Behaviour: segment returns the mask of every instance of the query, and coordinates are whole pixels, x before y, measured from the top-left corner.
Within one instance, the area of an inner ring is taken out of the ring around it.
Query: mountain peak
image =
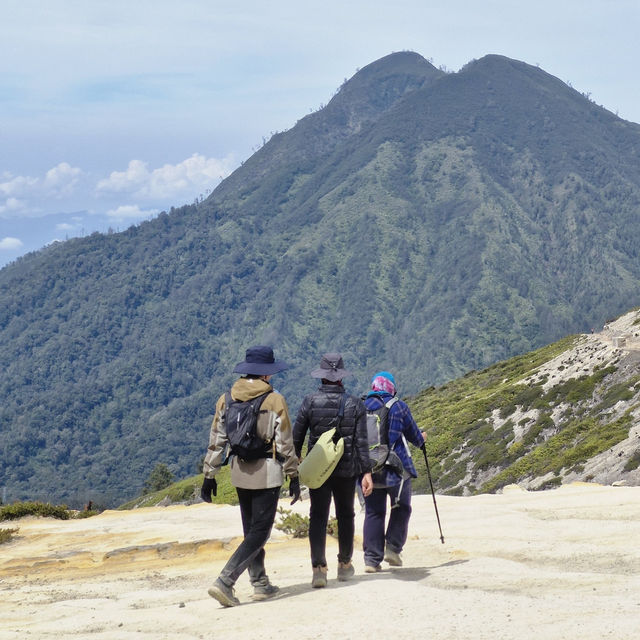
[[[336,146],[350,136],[361,131],[365,125],[373,124],[407,95],[427,86],[445,74],[415,52],[396,52],[370,63],[344,82],[326,106],[298,121],[291,130],[276,135],[260,150],[245,163],[242,172],[235,172],[219,185],[210,200],[226,198],[230,192],[239,189],[246,191],[248,183],[259,186],[272,165],[285,157],[289,163],[295,164],[298,168],[334,150]]]
[[[388,55],[371,63],[360,70],[349,80],[345,82],[327,107],[329,111],[346,109],[352,117],[356,115],[359,124],[368,119],[374,118],[391,107],[407,93],[423,87],[444,74],[416,52],[396,52]]]

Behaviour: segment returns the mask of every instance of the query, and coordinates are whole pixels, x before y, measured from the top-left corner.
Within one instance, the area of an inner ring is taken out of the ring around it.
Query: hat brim
[[[258,375],[273,375],[290,367],[285,361],[275,361],[272,363],[249,363],[244,361],[237,364],[233,371],[234,373]]]
[[[352,375],[351,372],[345,369],[329,369],[320,368],[313,370],[310,374],[311,377],[321,379],[326,379],[330,381],[335,382],[341,380],[346,377]]]

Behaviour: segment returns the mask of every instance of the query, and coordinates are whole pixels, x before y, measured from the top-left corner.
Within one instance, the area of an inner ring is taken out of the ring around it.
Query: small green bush
[[[278,506],[278,512],[280,519],[274,524],[275,528],[295,538],[303,538],[308,537],[310,520],[308,516],[305,516]]]
[[[329,519],[327,526],[327,533],[333,537],[337,539],[338,537],[338,525],[337,518],[333,517]]]
[[[614,385],[608,389],[599,405],[595,409],[595,411],[603,411],[612,407],[619,401],[626,401],[630,400],[634,397],[636,390],[630,387],[632,382],[626,382],[624,383]]]
[[[632,471],[636,469],[640,466],[640,449],[638,449],[627,461],[624,467],[624,471]]]
[[[308,537],[310,520],[309,516],[299,514],[290,510],[280,507],[277,509],[280,519],[274,524],[275,528],[295,538],[303,538]],[[338,538],[338,526],[336,517],[331,517],[327,524],[327,533],[333,537]]]
[[[513,401],[515,405],[519,405],[525,410],[531,407],[533,403],[543,395],[543,390],[541,385],[535,385],[531,386],[527,386],[517,394]]]
[[[475,465],[478,470],[485,470],[491,467],[498,466],[500,462],[504,460],[505,456],[505,452],[504,447],[499,444],[492,443],[488,443],[481,447],[476,458]]]

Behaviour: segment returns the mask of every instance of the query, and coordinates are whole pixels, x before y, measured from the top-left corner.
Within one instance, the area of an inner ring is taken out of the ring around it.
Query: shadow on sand
[[[324,589],[328,589],[347,588],[354,584],[378,580],[399,580],[411,582],[418,582],[425,579],[429,576],[432,569],[437,569],[443,567],[448,567],[468,562],[468,560],[463,559],[451,561],[431,567],[391,567],[380,572],[372,574],[357,574],[347,581],[339,581],[334,577],[329,576],[327,585]],[[273,598],[261,602],[268,602],[274,599],[281,599],[296,596],[309,591],[322,591],[323,589],[313,589],[311,586],[311,577],[309,577],[309,581],[286,586],[281,588],[280,592]]]

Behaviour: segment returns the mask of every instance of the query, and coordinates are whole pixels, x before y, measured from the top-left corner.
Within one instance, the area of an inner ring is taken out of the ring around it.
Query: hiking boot
[[[337,579],[340,581],[346,581],[350,579],[355,574],[355,570],[351,562],[344,563],[342,562],[338,562]]]
[[[321,588],[326,587],[327,583],[327,567],[319,566],[317,567],[313,567],[313,573],[311,586],[314,588]]]
[[[402,559],[399,553],[388,548],[386,548],[384,556],[384,561],[388,562],[390,566],[401,567],[403,563],[402,564]]]
[[[380,564],[374,566],[372,565],[365,565],[365,570],[364,568],[365,573],[374,573],[381,572],[382,568]]]
[[[264,585],[258,585],[254,586],[254,592],[252,596],[252,600],[257,601],[265,600],[270,598],[276,595],[279,591],[279,587],[268,582]]]
[[[218,578],[212,587],[208,590],[208,594],[225,607],[232,607],[240,604],[240,601],[235,596],[233,587],[228,586]]]

